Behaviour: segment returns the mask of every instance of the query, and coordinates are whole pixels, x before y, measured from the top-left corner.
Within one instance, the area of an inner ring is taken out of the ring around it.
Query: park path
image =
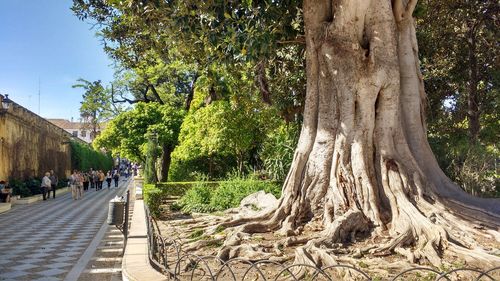
[[[118,188],[113,188],[109,190],[105,187],[99,191],[91,190],[86,192],[81,200],[72,200],[69,192],[55,198],[25,206],[15,206],[8,212],[0,215],[0,281],[7,281],[43,281],[78,280],[86,268],[103,239],[111,234],[117,241],[121,239],[114,230],[106,225],[108,206],[108,201],[117,195],[123,195],[126,191],[130,181],[121,180]]]

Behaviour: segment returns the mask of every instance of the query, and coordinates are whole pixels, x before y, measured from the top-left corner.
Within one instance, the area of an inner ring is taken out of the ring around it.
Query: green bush
[[[278,198],[281,196],[281,188],[278,184],[274,182],[254,180],[235,179],[233,180],[221,182],[219,186],[213,192],[210,204],[215,210],[223,210],[231,208],[238,207],[242,199],[251,194],[263,190],[267,193],[271,193]]]
[[[169,182],[165,183],[158,183],[157,182],[156,187],[164,192],[166,195],[171,196],[181,196],[185,195],[187,191],[194,187],[196,185],[201,183],[199,182]],[[220,182],[216,181],[203,181],[202,183],[207,186],[214,188],[218,186]]]
[[[169,171],[169,179],[173,181],[192,181],[199,180],[199,174],[209,175],[211,180],[224,178],[224,176],[236,166],[236,158],[231,155],[225,156],[219,155],[215,155],[211,158],[203,157],[199,157],[187,160],[181,159],[175,154],[172,157],[172,162]]]
[[[211,187],[204,182],[197,182],[191,189],[187,190],[186,194],[179,200],[179,205],[183,212],[189,213],[194,212],[209,212],[217,210],[210,205],[213,191],[214,193],[214,188]]]
[[[290,168],[293,158],[295,149],[297,145],[300,129],[299,124],[295,123],[291,123],[289,124],[283,124],[274,130],[268,132],[267,137],[263,144],[259,155],[262,160],[266,173],[271,179],[279,181],[284,181]]]
[[[179,200],[178,205],[182,210],[182,211],[187,213],[196,212],[207,212],[220,211],[239,206],[242,199],[251,194],[261,190],[274,195],[279,198],[281,194],[281,186],[277,182],[263,181],[252,179],[246,179],[236,178],[231,180],[219,182],[216,188],[212,187],[206,182],[197,183],[193,188],[188,190],[184,196]]]
[[[31,195],[41,194],[41,180],[36,178],[31,178],[25,181],[25,183],[26,187],[31,191]]]
[[[150,213],[153,217],[157,217],[159,216],[161,212],[161,207],[160,209],[161,203],[162,201],[165,197],[162,191],[159,189],[153,184],[145,184],[143,187],[143,195],[144,201],[149,208],[150,212]]]
[[[152,216],[160,216],[162,202],[170,196],[183,196],[175,204],[171,206],[171,210],[181,210],[186,213],[199,212],[208,212],[219,211],[238,206],[243,198],[251,194],[261,190],[270,193],[279,198],[281,194],[281,184],[277,182],[267,181],[262,181],[253,179],[236,178],[226,181],[214,182],[210,181],[190,182],[175,182],[151,184],[145,184],[143,188],[144,195],[144,199],[150,210]]]
[[[465,136],[438,135],[434,134],[429,137],[429,142],[438,162],[440,166],[449,178],[454,181],[463,189],[472,195],[484,197],[500,197],[500,175],[497,168],[500,157],[500,151],[496,145],[489,145],[481,144],[471,145]]]
[[[84,171],[89,170],[91,167],[95,170],[110,170],[113,166],[113,157],[109,154],[105,154],[99,151],[92,149],[89,145],[78,143],[80,142],[72,141],[70,142],[71,150],[71,159],[72,169],[76,169]]]
[[[496,167],[496,163],[500,156],[500,152],[494,147],[486,147],[478,145],[474,146],[470,146],[467,152],[463,153],[463,158],[458,157],[452,161],[449,167],[450,173],[455,181],[466,191],[476,196],[493,197],[500,197],[500,176]]]
[[[9,185],[12,189],[12,194],[15,195],[19,195],[22,197],[28,197],[32,195],[33,195],[30,189],[31,188],[28,188],[25,182],[19,180],[13,179],[9,179]]]

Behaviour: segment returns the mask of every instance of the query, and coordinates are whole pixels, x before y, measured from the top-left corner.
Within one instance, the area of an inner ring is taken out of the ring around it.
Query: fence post
[[[130,193],[130,190],[127,190],[125,206],[125,216],[123,229],[124,239],[123,254],[125,251],[125,250],[128,238],[129,212]]]

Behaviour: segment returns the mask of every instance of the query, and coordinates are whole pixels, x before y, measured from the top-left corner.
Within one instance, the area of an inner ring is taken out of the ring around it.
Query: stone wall
[[[71,151],[69,143],[71,135],[65,131],[23,107],[17,104],[13,103],[7,111],[0,108],[0,180],[6,180],[10,178],[21,179],[26,179],[32,177],[42,177],[44,173],[52,169],[56,172],[60,179],[65,178],[70,175],[71,165]],[[3,98],[0,94],[0,103]]]

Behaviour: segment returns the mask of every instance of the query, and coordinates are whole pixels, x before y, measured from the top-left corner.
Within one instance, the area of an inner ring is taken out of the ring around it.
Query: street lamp
[[[6,113],[8,109],[9,109],[13,102],[8,98],[8,94],[6,94],[4,98],[3,96],[1,100],[1,105],[2,107],[0,113]]]

